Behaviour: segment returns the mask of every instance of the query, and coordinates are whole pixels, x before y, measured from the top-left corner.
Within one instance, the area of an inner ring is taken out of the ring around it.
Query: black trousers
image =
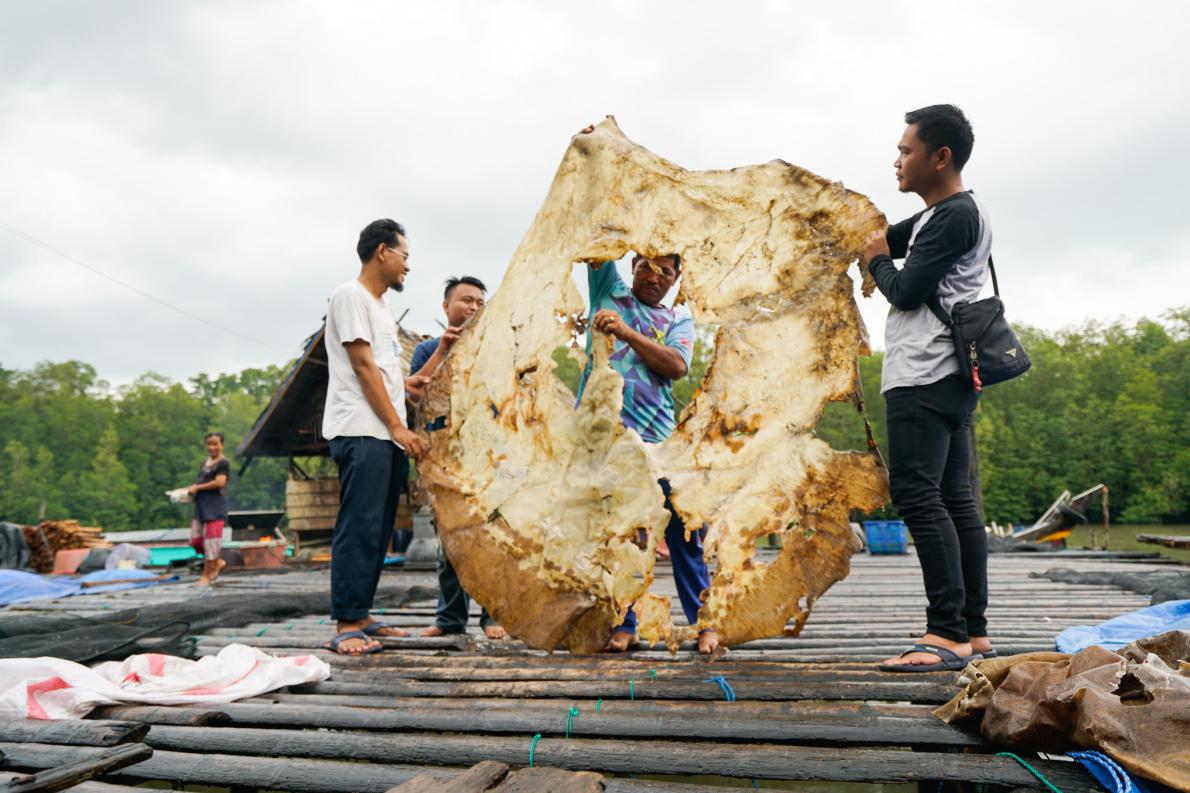
[[[979,395],[957,374],[924,386],[893,388],[886,393],[891,500],[907,526],[915,545],[928,598],[927,631],[954,641],[965,642],[972,636],[987,636],[987,537],[983,520],[970,485],[970,422]]]
[[[340,502],[332,537],[331,585],[331,617],[336,620],[352,621],[365,619],[371,610],[387,550],[391,541],[399,497],[405,486],[409,469],[408,457],[393,442],[369,437],[341,437],[330,440],[330,452],[339,469]]]

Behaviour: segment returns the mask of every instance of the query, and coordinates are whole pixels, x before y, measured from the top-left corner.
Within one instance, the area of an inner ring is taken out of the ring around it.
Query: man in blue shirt
[[[591,308],[590,326],[617,339],[609,363],[624,379],[624,393],[621,417],[625,426],[637,432],[646,443],[660,443],[671,435],[675,426],[672,382],[686,376],[694,350],[694,323],[688,312],[663,306],[662,301],[680,277],[681,259],[677,254],[648,258],[638,254],[633,259],[633,282],[631,288],[620,278],[613,261],[590,265],[588,279]],[[697,624],[702,592],[709,587],[709,577],[698,530],[686,540],[684,523],[672,507],[668,480],[660,482],[671,517],[665,532],[679,597],[688,623]],[[630,608],[623,623],[615,629],[606,650],[620,653],[636,645],[636,616]],[[715,630],[707,629],[699,634],[699,653],[711,654],[719,644]],[[578,396],[580,401],[590,372],[589,362],[580,382]],[[592,337],[588,334],[587,351],[590,362]]]
[[[446,280],[443,309],[447,316],[448,326],[441,337],[424,341],[416,347],[412,356],[410,374],[432,376],[444,360],[448,351],[459,337],[466,322],[482,308],[485,302],[486,288],[482,281],[471,275]],[[437,568],[440,591],[436,612],[435,624],[420,633],[426,637],[439,636],[464,632],[468,621],[470,598],[461,585],[451,563],[439,544]],[[486,609],[481,608],[480,625],[488,639],[501,640],[506,634],[503,628],[492,620]],[[440,429],[441,417],[422,417],[422,421],[430,423],[432,429]]]

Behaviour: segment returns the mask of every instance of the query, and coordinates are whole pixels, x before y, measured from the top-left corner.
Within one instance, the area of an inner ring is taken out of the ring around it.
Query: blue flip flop
[[[324,648],[329,649],[341,655],[358,655],[369,654],[381,651],[383,647],[378,644],[371,646],[365,645],[365,648],[355,653],[349,652],[339,652],[339,645],[345,640],[353,638],[369,641],[370,637],[362,631],[358,630],[351,631],[346,631],[337,635],[331,640],[323,645]]]
[[[966,657],[961,657],[949,649],[934,645],[918,643],[901,653],[901,657],[916,652],[920,652],[938,655],[941,661],[934,664],[900,664],[876,665],[880,671],[907,673],[920,673],[940,671],[959,671],[965,668],[972,661],[981,659],[985,657],[977,653]]]
[[[369,624],[362,629],[363,633],[370,637],[385,638],[401,638],[403,637],[385,636],[378,636],[379,632],[386,628],[396,628],[396,626],[391,626],[382,622],[376,621]]]

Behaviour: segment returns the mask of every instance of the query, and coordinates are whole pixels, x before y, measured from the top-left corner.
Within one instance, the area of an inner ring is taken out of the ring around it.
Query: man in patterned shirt
[[[610,364],[625,380],[621,417],[625,426],[637,432],[646,443],[660,443],[671,435],[675,426],[672,382],[686,375],[693,355],[694,327],[690,314],[660,304],[680,276],[681,260],[678,254],[649,258],[637,254],[633,259],[633,282],[631,288],[620,278],[613,261],[590,265],[588,279],[591,308],[591,328],[616,337]],[[679,597],[688,623],[697,624],[702,592],[709,586],[709,577],[698,530],[686,540],[684,524],[672,507],[668,480],[660,480],[670,518],[665,532]],[[620,653],[636,645],[636,616],[630,608],[623,623],[616,628],[606,650]],[[719,644],[715,630],[707,629],[699,634],[699,652],[711,654]],[[591,369],[589,362],[580,382],[578,397],[580,401]],[[592,338],[588,334],[587,351],[590,362]]]

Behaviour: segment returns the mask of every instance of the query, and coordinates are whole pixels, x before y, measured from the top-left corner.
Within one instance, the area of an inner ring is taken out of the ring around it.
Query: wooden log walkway
[[[464,635],[426,639],[415,633],[433,622],[435,602],[421,599],[377,614],[416,635],[382,640],[386,651],[353,659],[321,649],[334,627],[325,614],[309,614],[282,622],[223,625],[195,637],[198,655],[212,654],[235,642],[281,655],[312,654],[332,664],[332,679],[229,704],[179,707],[128,705],[99,708],[83,723],[15,722],[0,726],[5,772],[54,768],[93,759],[113,747],[142,743],[153,750],[152,757],[76,789],[101,793],[152,780],[249,790],[335,791],[446,790],[466,767],[490,761],[517,769],[533,766],[601,773],[607,790],[677,793],[718,790],[733,780],[765,789],[799,780],[878,784],[945,781],[1041,790],[1043,783],[976,733],[937,721],[930,711],[956,693],[956,673],[898,675],[876,671],[873,662],[900,652],[924,630],[924,594],[914,556],[858,556],[851,576],[820,599],[802,635],[749,642],[710,662],[687,646],[674,655],[659,646],[619,656],[548,655],[514,640],[488,641],[474,620]],[[1029,575],[1055,567],[1136,572],[1169,568],[1135,554],[1126,560],[1085,554],[991,556],[991,634],[1001,655],[1054,649],[1054,636],[1068,626],[1098,622],[1147,605],[1150,598],[1112,586],[1069,585]],[[194,598],[193,586],[177,585],[14,606],[29,614],[75,613],[89,616]],[[224,592],[274,597],[327,591],[326,570],[298,570],[276,574],[239,576],[222,581],[207,595],[216,609]],[[1097,789],[1077,763],[1029,757],[1032,765],[1065,793]],[[384,585],[436,585],[432,571],[386,571]],[[661,565],[655,591],[674,596],[668,565]]]

